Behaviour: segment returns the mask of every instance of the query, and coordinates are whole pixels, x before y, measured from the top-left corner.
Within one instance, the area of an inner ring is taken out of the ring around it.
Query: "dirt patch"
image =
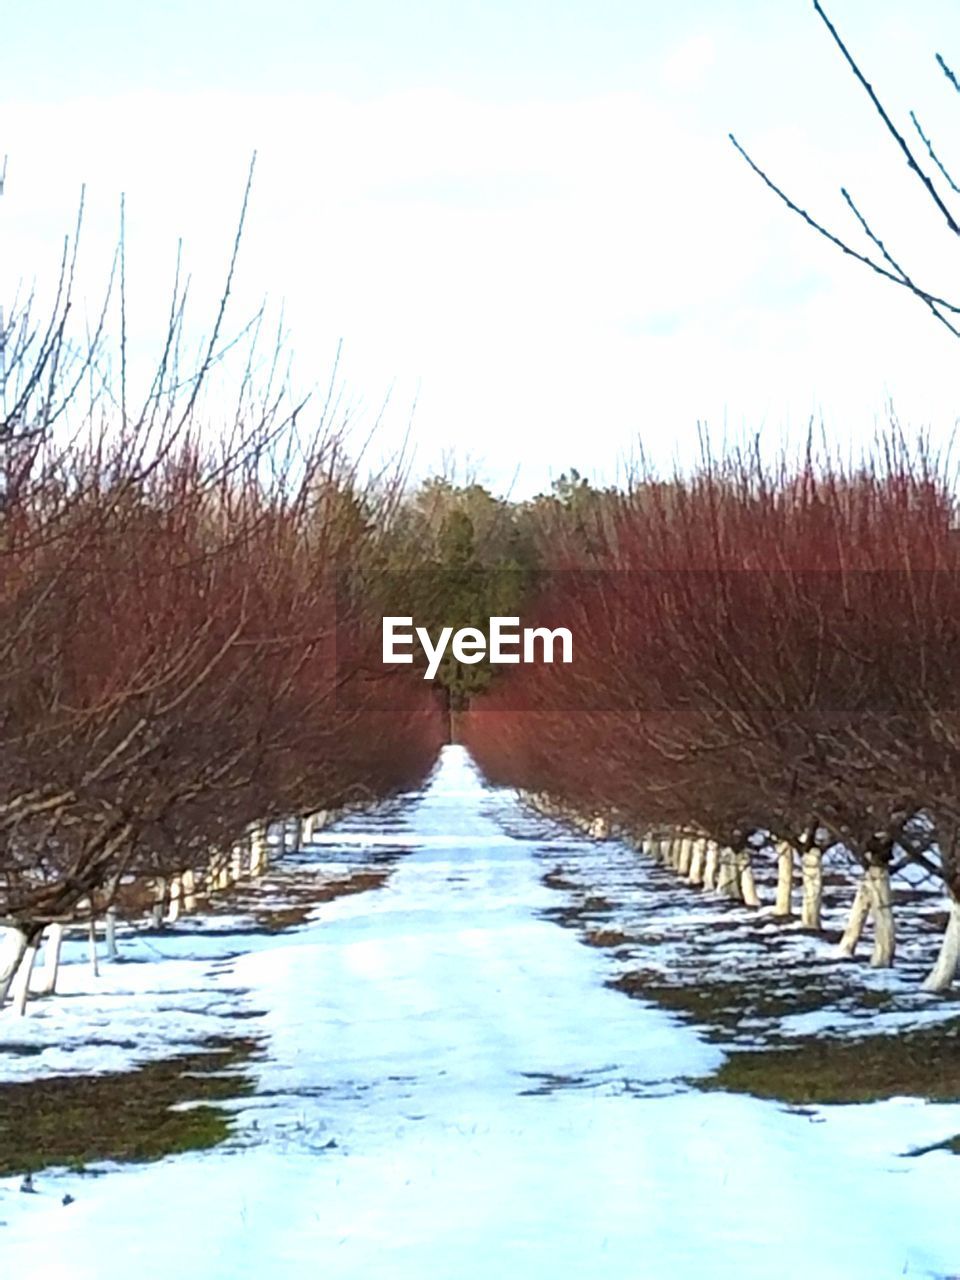
[[[313,895],[316,902],[323,902],[333,900],[340,897],[380,888],[386,884],[390,873],[388,869],[367,871],[358,871],[343,879],[328,882],[317,889]]]
[[[545,908],[541,913],[544,917],[555,921],[565,927],[576,927],[586,930],[589,925],[596,922],[597,917],[605,917],[614,910],[614,904],[606,897],[599,894],[590,894],[577,901],[571,902],[563,906]],[[544,875],[540,880],[546,887],[563,891],[575,891],[576,886],[566,880],[558,869]]]
[[[390,868],[365,871],[357,871],[345,877],[312,884],[305,883],[297,887],[295,900],[278,904],[262,903],[254,906],[252,914],[258,930],[275,933],[298,927],[307,922],[316,905],[343,897],[382,888],[390,876]]]
[[[606,929],[589,930],[583,934],[583,941],[588,945],[599,948],[616,948],[630,943],[635,940],[630,936],[615,928]]]
[[[129,1071],[82,1076],[63,1076],[0,1084],[0,1176],[31,1172],[53,1166],[83,1167],[99,1161],[152,1161],[174,1153],[215,1146],[230,1135],[233,1120],[228,1112],[214,1103],[250,1095],[254,1083],[242,1066],[256,1055],[260,1045],[256,1039],[211,1037],[196,1050],[146,1064]]]
[[[571,891],[576,889],[576,885],[565,877],[562,872],[562,869],[558,867],[545,874],[542,878],[542,882],[546,887],[557,890],[566,891]]]
[[[586,915],[591,915],[610,912],[613,909],[614,905],[609,899],[601,895],[594,894],[585,897],[581,905],[581,911]]]

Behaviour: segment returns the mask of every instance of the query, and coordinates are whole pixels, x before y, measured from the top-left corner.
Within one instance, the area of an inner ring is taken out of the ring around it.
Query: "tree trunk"
[[[304,845],[308,845],[312,844],[314,839],[315,819],[315,814],[310,813],[305,816],[303,823],[303,839]]]
[[[802,879],[802,900],[801,923],[806,928],[820,931],[822,912],[822,851],[816,847],[804,849],[801,859]]]
[[[108,959],[115,960],[119,957],[119,953],[116,938],[116,907],[110,907],[107,911],[105,917],[105,936]]]
[[[870,895],[865,874],[858,884],[851,907],[846,928],[838,947],[839,955],[850,958],[854,955],[865,925],[870,909]]]
[[[268,847],[266,829],[262,824],[255,824],[251,830],[250,840],[251,844],[251,874],[257,878],[265,872],[268,860]]]
[[[0,942],[0,1009],[2,1009],[29,943],[29,937],[25,930],[15,927],[8,927],[3,930],[2,942]]]
[[[24,1016],[29,993],[30,981],[39,945],[40,937],[39,932],[28,942],[11,988],[12,1005],[15,1016]]]
[[[688,878],[688,882],[692,885],[699,885],[703,884],[706,843],[705,839],[696,839],[693,843]]]
[[[167,887],[165,878],[159,876],[154,883],[154,902],[152,910],[152,922],[155,928],[161,928],[163,923]]]
[[[930,992],[940,993],[950,989],[960,966],[960,901],[951,897],[949,907],[949,915],[946,929],[936,963],[923,984],[923,989]]]
[[[706,850],[703,880],[703,889],[711,891],[716,889],[720,853],[718,843],[709,839],[706,843]]]
[[[760,907],[761,903],[757,889],[752,864],[751,855],[748,850],[744,850],[736,855],[736,861],[739,877],[739,886],[742,899],[747,906],[754,908]]]
[[[89,952],[89,956],[93,977],[99,978],[99,964],[96,921],[95,917],[91,915],[89,922],[88,934]]]
[[[196,908],[196,878],[194,870],[191,867],[182,872],[183,902],[183,907],[186,912],[193,912]]]
[[[870,963],[873,968],[887,968],[893,966],[895,954],[895,922],[892,904],[892,894],[889,867],[885,864],[871,866],[867,872],[867,883],[870,896],[870,905],[874,926],[874,945]]]
[[[690,837],[685,837],[680,840],[677,861],[677,870],[679,875],[686,878],[689,876],[692,860],[693,845],[694,841]]]
[[[776,916],[790,917],[793,912],[794,859],[795,853],[793,845],[789,842],[784,840],[779,842],[776,847],[778,863],[778,872],[775,907]]]
[[[169,900],[169,906],[166,918],[166,922],[172,924],[176,922],[179,917],[181,906],[181,876],[175,875],[170,879]]]
[[[39,972],[39,980],[32,989],[36,995],[50,995],[55,994],[56,990],[64,928],[61,923],[55,923],[48,926],[45,935],[43,965]]]
[[[727,847],[722,850],[719,856],[719,861],[716,888],[717,892],[736,900],[741,900],[741,891],[737,858],[732,849]]]

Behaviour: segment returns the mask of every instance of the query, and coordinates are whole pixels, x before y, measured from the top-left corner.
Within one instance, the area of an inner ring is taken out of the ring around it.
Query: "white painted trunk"
[[[778,872],[775,907],[775,914],[779,916],[791,916],[793,911],[794,860],[795,853],[793,845],[787,841],[780,841],[776,847],[778,863],[777,868]]]
[[[169,906],[166,918],[167,923],[175,923],[179,918],[181,907],[181,899],[182,887],[181,878],[178,874],[170,879],[169,898]]]
[[[313,844],[315,824],[315,814],[307,814],[303,822],[303,840],[305,845]]]
[[[27,934],[19,928],[8,927],[3,930],[0,942],[0,1009],[3,1006],[19,968],[28,944]]]
[[[181,876],[183,892],[183,909],[187,912],[193,912],[196,908],[196,876],[193,868],[188,868],[182,872]]]
[[[115,906],[107,910],[105,917],[105,939],[108,959],[115,960],[119,957],[118,947],[116,937],[116,921],[117,915]]]
[[[692,842],[692,850],[688,877],[688,882],[692,885],[699,885],[703,883],[705,858],[706,854],[706,841],[702,839],[697,839]]]
[[[314,830],[317,831],[324,829],[329,824],[330,818],[330,811],[325,810],[321,810],[313,815],[314,821]]]
[[[232,849],[229,864],[229,879],[230,883],[236,883],[243,877],[243,857],[244,851],[242,845],[236,844]]]
[[[684,877],[689,877],[693,853],[693,846],[695,842],[690,837],[685,837],[679,842],[679,846],[677,862],[677,870],[680,875]]]
[[[816,930],[821,929],[822,903],[822,851],[817,847],[805,849],[801,856],[802,892],[801,922],[804,927]]]
[[[870,896],[865,875],[858,884],[851,907],[846,928],[838,947],[839,955],[850,958],[854,955],[865,925],[870,908]]]
[[[44,942],[43,965],[39,970],[32,989],[36,995],[55,995],[59,968],[64,927],[60,922],[47,926]]]
[[[720,852],[718,844],[712,840],[707,840],[703,880],[703,886],[705,890],[711,891],[716,890]]]
[[[265,827],[257,823],[251,831],[251,875],[258,876],[263,875],[268,863],[268,853],[269,849]]]
[[[30,981],[38,949],[40,939],[38,934],[27,946],[25,950],[11,988],[12,1008],[15,1016],[24,1016],[30,987]]]
[[[893,966],[895,954],[895,926],[889,868],[885,865],[868,867],[866,878],[870,900],[870,908],[874,925],[874,945],[870,963],[873,968],[887,968]]]
[[[89,956],[92,972],[94,977],[99,977],[99,962],[97,940],[96,919],[91,916],[89,923],[88,935],[89,951]]]
[[[923,984],[924,990],[937,993],[944,992],[952,986],[960,964],[960,901],[951,898],[949,906],[949,915],[946,929],[936,963]]]
[[[737,856],[736,860],[739,876],[739,886],[741,895],[744,902],[749,907],[758,908],[761,904],[755,881],[750,852],[744,849]]]
[[[163,924],[167,885],[165,878],[159,877],[154,882],[154,902],[152,910],[152,920],[155,927],[160,928]]]
[[[739,900],[741,896],[739,874],[736,855],[730,847],[726,847],[720,852],[716,885],[716,891],[721,894]]]

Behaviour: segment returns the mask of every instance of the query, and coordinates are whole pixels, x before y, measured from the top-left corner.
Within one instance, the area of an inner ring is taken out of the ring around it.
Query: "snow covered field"
[[[0,1181],[0,1259],[4,1274],[28,1273],[50,1280],[324,1276],[334,1280],[570,1280],[609,1274],[629,1280],[883,1279],[960,1274],[957,1157],[941,1151],[906,1160],[902,1152],[960,1132],[960,1108],[906,1100],[796,1113],[749,1097],[699,1091],[685,1082],[718,1066],[723,1050],[659,1008],[609,989],[611,960],[547,916],[558,895],[543,884],[545,846],[557,847],[557,830],[523,813],[511,794],[485,789],[462,748],[447,748],[426,792],[376,817],[354,816],[323,837],[312,858],[361,859],[405,849],[384,888],[324,903],[302,928],[273,936],[184,924],[167,935],[128,939],[126,954],[149,947],[149,963],[106,966],[97,982],[79,962],[64,968],[64,998],[33,1007],[27,1020],[0,1022],[0,1036],[42,1051],[0,1056],[0,1078],[104,1069],[166,1053],[223,1027],[230,1015],[262,1015],[233,1025],[265,1036],[265,1053],[252,1063],[258,1092],[237,1102],[235,1139],[220,1148],[141,1166],[116,1166],[101,1178],[51,1171],[36,1176],[37,1195],[20,1194],[18,1178]],[[568,855],[586,843],[566,836]]]

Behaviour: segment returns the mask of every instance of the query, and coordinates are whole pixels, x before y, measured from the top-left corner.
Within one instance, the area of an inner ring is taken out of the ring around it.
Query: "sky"
[[[960,297],[959,254],[807,0],[406,0],[203,0],[132,5],[126,0],[6,0],[1,51],[0,152],[10,157],[0,212],[0,298],[8,307],[18,286],[49,287],[86,183],[81,285],[94,312],[117,233],[120,193],[125,193],[130,344],[145,371],[161,340],[178,241],[191,274],[191,334],[198,342],[211,323],[253,150],[258,160],[231,315],[237,328],[267,298],[273,320],[281,313],[298,388],[327,387],[341,342],[338,384],[361,438],[379,415],[375,450],[390,455],[405,442],[419,472],[450,461],[503,491],[534,492],[569,467],[611,482],[641,453],[662,469],[693,462],[701,423],[714,441],[760,439],[769,450],[803,439],[811,420],[844,451],[861,451],[893,410],[903,427],[945,442],[955,428],[958,343],[914,301],[839,255],[778,203],[732,150],[729,131],[805,206],[856,242],[858,231],[839,193],[845,184],[899,258],[928,287]],[[960,171],[960,97],[936,68],[935,52],[960,68],[960,6],[946,0],[829,0],[827,10],[896,118],[908,130],[910,108]]]

